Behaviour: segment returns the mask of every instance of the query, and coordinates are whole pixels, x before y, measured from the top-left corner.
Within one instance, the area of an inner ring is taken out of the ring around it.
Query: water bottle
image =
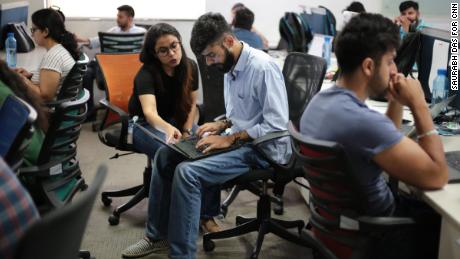
[[[445,69],[438,69],[437,71],[437,75],[433,81],[432,96],[432,103],[436,104],[444,100],[448,97],[447,80],[447,70]]]
[[[324,38],[323,49],[322,57],[326,60],[327,66],[328,67],[330,66],[331,56],[331,39],[330,37],[326,37]]]
[[[7,34],[7,38],[5,42],[6,60],[7,65],[11,68],[17,67],[16,66],[16,57],[17,45],[16,41],[14,37],[14,33],[10,32],[8,33]]]

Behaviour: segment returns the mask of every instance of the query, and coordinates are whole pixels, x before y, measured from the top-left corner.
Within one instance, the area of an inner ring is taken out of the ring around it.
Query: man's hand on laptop
[[[169,127],[165,130],[166,142],[169,144],[173,144],[181,140],[182,135],[181,133],[178,129],[171,125],[169,125]]]
[[[224,149],[229,147],[233,144],[234,140],[234,136],[232,136],[211,135],[206,137],[202,138],[197,142],[196,147],[198,150],[202,150],[202,153],[207,153],[213,150],[218,149]]]
[[[218,122],[214,122],[206,123],[201,126],[197,129],[196,133],[201,139],[205,133],[208,132],[207,135],[215,135],[219,134],[222,130],[224,130],[226,125],[220,121],[216,121]]]

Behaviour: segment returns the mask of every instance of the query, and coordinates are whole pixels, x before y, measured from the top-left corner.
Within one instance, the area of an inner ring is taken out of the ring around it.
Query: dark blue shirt
[[[255,48],[259,49],[263,49],[264,48],[262,40],[257,34],[248,30],[239,28],[234,28],[233,31],[238,40],[242,41],[246,43],[252,47]]]
[[[382,175],[382,169],[373,161],[373,157],[384,150],[399,142],[403,137],[389,118],[382,114],[368,108],[366,104],[359,100],[353,92],[344,88],[336,86],[317,94],[308,106],[301,119],[300,126],[300,133],[318,139],[332,141],[339,143],[343,146],[353,168],[353,176],[366,196],[367,208],[366,214],[372,216],[379,216],[390,215],[394,209],[394,198]]]

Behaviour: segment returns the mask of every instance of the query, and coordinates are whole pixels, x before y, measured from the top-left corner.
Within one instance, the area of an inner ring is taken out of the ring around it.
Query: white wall
[[[206,0],[206,11],[218,12],[222,13],[230,22],[230,11],[232,6],[237,2],[241,2],[254,12],[255,16],[255,21],[254,25],[269,41],[271,46],[276,46],[280,38],[278,27],[280,18],[284,15],[285,12],[300,12],[303,10],[298,6],[316,7],[320,5],[325,6],[333,12],[337,20],[337,29],[341,28],[342,22],[342,18],[341,13],[352,0],[347,1],[339,0],[263,0],[232,0],[228,1],[220,0]],[[382,0],[361,0],[367,11],[372,12],[381,12],[382,6]]]

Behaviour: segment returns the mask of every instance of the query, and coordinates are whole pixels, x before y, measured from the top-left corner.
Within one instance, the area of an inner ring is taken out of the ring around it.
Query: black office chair
[[[31,259],[40,258],[53,259],[90,258],[90,253],[87,251],[79,251],[87,223],[95,200],[99,190],[107,174],[107,166],[100,166],[89,189],[82,194],[79,198],[68,205],[47,215],[33,224],[28,228],[20,239],[16,250],[14,259]]]
[[[267,233],[272,233],[297,244],[304,246],[311,247],[315,249],[316,245],[312,245],[312,241],[293,234],[287,231],[286,228],[298,228],[299,235],[305,223],[301,220],[295,221],[283,221],[275,219],[271,217],[271,203],[273,198],[267,192],[268,183],[269,179],[275,183],[273,191],[280,198],[286,184],[297,177],[301,176],[301,171],[294,168],[294,161],[293,159],[286,165],[279,164],[266,157],[272,167],[261,170],[253,170],[224,184],[224,187],[234,186],[238,186],[238,191],[246,189],[254,192],[261,197],[257,204],[257,214],[256,218],[245,218],[237,215],[235,228],[215,233],[211,233],[203,235],[203,246],[205,251],[210,251],[214,249],[214,244],[211,239],[219,239],[232,237],[241,235],[249,232],[258,231],[258,238],[253,252],[251,258],[257,258],[261,248],[264,237]],[[314,94],[319,91],[325,73],[326,65],[325,60],[303,53],[291,53],[286,59],[283,71],[285,77],[288,96],[289,108],[298,112],[292,113],[293,118],[299,119],[304,110]],[[253,145],[258,152],[263,153],[260,149],[266,143],[275,139],[285,137],[289,135],[287,131],[283,131],[266,135],[258,139],[254,140]]]
[[[142,47],[145,33],[144,32],[140,33],[135,33],[129,34],[123,33],[118,33],[98,32],[101,50],[102,53],[136,52],[140,52]]]
[[[198,64],[201,76],[202,87],[203,95],[203,103],[198,106],[199,114],[199,120],[198,124],[214,121],[222,116],[225,116],[224,91],[224,74],[215,68],[210,66],[207,66],[203,57],[197,57]]]
[[[19,168],[19,178],[24,185],[29,191],[39,210],[43,213],[62,206],[69,202],[77,191],[86,189],[87,185],[82,177],[77,157],[77,148],[76,143],[79,137],[82,124],[86,117],[87,108],[86,103],[89,98],[89,91],[83,90],[78,99],[60,103],[51,113],[49,122],[49,126],[38,157],[36,165]]]
[[[414,226],[415,222],[412,218],[400,217],[376,217],[364,216],[365,206],[362,193],[360,192],[356,181],[351,173],[353,169],[341,145],[335,142],[318,140],[300,134],[291,121],[289,128],[289,132],[293,140],[293,148],[298,161],[303,168],[303,176],[308,180],[310,187],[310,208],[311,216],[309,221],[312,229],[307,231],[322,242],[322,251],[329,251],[329,258],[339,258],[343,259],[354,258],[373,258],[371,246],[379,237],[379,233],[389,230]]]
[[[283,69],[283,74],[288,97],[289,113],[290,120],[298,124],[305,108],[316,93],[320,90],[326,70],[327,65],[324,59],[304,53],[299,53],[293,52],[286,57]],[[277,184],[273,188],[273,193],[276,195],[270,199],[275,203],[274,213],[280,216],[283,212],[283,202],[282,195],[284,191],[284,185],[291,181],[291,178],[282,179],[280,174],[277,180]],[[229,206],[233,201],[241,190],[243,190],[243,186],[235,185],[232,189],[227,197],[221,205],[221,214],[226,215]],[[246,185],[247,189],[256,195],[260,194],[260,186]],[[285,184],[281,184],[284,180]]]
[[[37,113],[34,108],[16,96],[10,95],[4,100],[3,104],[0,108],[0,124],[2,125],[0,128],[0,156],[4,157],[6,162],[14,172],[17,172],[23,161],[23,156],[25,151],[29,144],[29,141],[34,131],[33,124],[37,118]]]

